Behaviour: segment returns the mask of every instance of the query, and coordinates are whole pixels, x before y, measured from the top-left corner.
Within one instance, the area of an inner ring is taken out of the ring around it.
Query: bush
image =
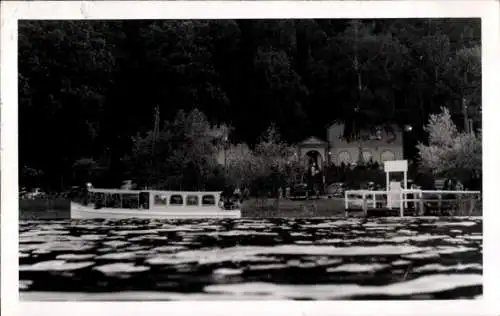
[[[451,115],[448,109],[443,106],[441,114],[434,114],[430,116],[429,122],[425,129],[429,136],[429,144],[418,143],[417,147],[419,151],[419,158],[420,166],[428,170],[432,171],[434,175],[458,179],[463,183],[476,183],[481,178],[482,170],[482,134],[459,132],[456,126],[451,119]]]

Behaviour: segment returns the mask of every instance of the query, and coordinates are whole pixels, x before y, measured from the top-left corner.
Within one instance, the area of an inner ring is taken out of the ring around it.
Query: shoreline
[[[249,199],[242,204],[241,211],[241,219],[263,219],[268,218],[272,219],[285,218],[326,218],[330,219],[334,218],[364,218],[363,210],[350,210],[347,217],[345,216],[344,198],[332,197],[334,198],[324,198],[309,200],[291,200],[271,198],[261,199]],[[51,200],[23,200],[19,199],[19,220],[67,220],[71,219],[71,201],[63,199]],[[478,210],[467,216],[462,214],[452,215],[409,215],[404,217],[433,218],[453,217],[457,218],[464,217],[471,218],[475,217],[482,218],[482,210]],[[394,211],[380,211],[372,212],[366,217],[397,217],[398,210]]]

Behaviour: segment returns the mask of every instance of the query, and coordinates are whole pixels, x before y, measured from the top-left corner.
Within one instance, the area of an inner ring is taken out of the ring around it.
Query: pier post
[[[472,215],[473,211],[474,211],[475,201],[476,200],[474,196],[472,194],[470,201],[469,215],[468,213],[469,216]]]
[[[367,203],[368,205],[367,201],[366,192],[363,192],[362,197],[362,202],[363,200],[362,204],[363,210],[365,217],[367,216]]]
[[[400,216],[403,217],[404,215],[404,202],[403,198],[404,194],[402,190],[400,193]]]
[[[419,213],[420,215],[424,215],[424,205],[423,194],[420,190],[419,195]]]
[[[462,194],[458,192],[455,200],[456,200],[457,207],[456,208],[458,211],[458,216],[464,216],[466,212],[466,206],[465,208],[462,198]]]
[[[402,174],[404,174],[404,188],[405,192],[403,196],[404,196],[405,204],[404,202],[404,207],[407,208],[408,208],[408,202],[406,200],[407,195],[406,192],[407,188],[408,190],[407,185],[407,173],[406,171]]]
[[[349,204],[348,201],[349,192],[347,191],[346,190],[344,194],[345,206],[345,217],[348,217],[348,208]]]

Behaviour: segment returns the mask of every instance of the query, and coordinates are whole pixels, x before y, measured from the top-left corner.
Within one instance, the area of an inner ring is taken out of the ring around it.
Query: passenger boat
[[[241,218],[241,213],[240,209],[225,209],[221,197],[221,192],[200,192],[178,191],[135,190],[113,189],[96,189],[92,188],[87,190],[85,201],[71,203],[71,219],[94,219],[98,218],[107,219],[121,219],[138,218],[142,219],[199,218]]]

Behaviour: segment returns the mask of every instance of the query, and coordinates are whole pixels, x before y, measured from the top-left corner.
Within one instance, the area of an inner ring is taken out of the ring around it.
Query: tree
[[[435,174],[458,178],[463,182],[467,182],[481,177],[482,169],[482,137],[481,132],[475,133],[459,132],[452,120],[450,112],[447,108],[443,107],[440,114],[432,114],[425,129],[429,136],[429,144],[418,143],[420,165],[425,168],[429,169]]]
[[[383,126],[388,129],[404,109],[397,106],[399,94],[401,93],[401,87],[398,83],[407,65],[404,57],[409,49],[388,32],[376,32],[376,22],[363,23],[359,20],[353,20],[334,42],[345,52],[345,64],[349,64],[351,82],[355,88],[352,92],[352,103],[343,104],[345,116],[340,120],[345,122],[344,137],[350,141],[356,141],[358,145],[358,162],[363,163],[363,140],[367,137],[363,131],[370,130],[376,127]]]
[[[250,148],[245,144],[237,144],[229,147],[226,152],[227,156],[226,167],[227,176],[229,184],[236,187],[247,187],[251,186],[252,182],[262,174],[262,167],[260,160]]]
[[[34,168],[27,166],[23,166],[20,170],[20,178],[19,180],[20,184],[25,185],[29,188],[34,188],[32,187],[40,186],[42,183],[44,174],[42,170]]]
[[[187,113],[180,109],[174,120],[165,122],[158,136],[154,138],[153,131],[148,132],[143,136],[139,135],[133,138],[134,148],[131,156],[126,158],[132,174],[140,184],[161,188],[172,188],[190,190],[206,190],[207,178],[213,178],[214,173],[220,173],[216,159],[219,133],[217,128],[210,125],[205,115],[200,110],[195,109]],[[155,152],[151,151],[155,142]]]
[[[295,148],[289,145],[281,139],[281,136],[277,128],[274,124],[271,124],[261,138],[260,142],[255,147],[255,155],[260,158],[260,160],[267,173],[271,172],[271,170],[276,170],[279,172],[283,172],[293,156],[296,152]]]
[[[456,113],[462,113],[464,122],[464,130],[468,131],[469,125],[468,119],[471,119],[477,126],[481,124],[481,106],[482,102],[481,97],[481,51],[478,45],[473,47],[465,47],[458,50],[454,56],[449,61],[447,67],[447,79],[448,94],[453,97],[456,101],[454,109]]]
[[[80,185],[86,182],[92,182],[100,179],[105,169],[105,167],[91,158],[82,158],[75,161],[72,166],[73,174],[73,179],[74,183],[79,183]]]
[[[71,177],[71,164],[77,159],[101,154],[103,148],[99,142],[99,135],[101,128],[99,120],[106,104],[106,96],[113,81],[113,75],[115,68],[115,59],[112,53],[115,45],[108,34],[112,33],[107,22],[99,23],[88,21],[23,21],[19,27],[19,45],[20,63],[19,72],[20,94],[20,144],[20,160],[27,164],[40,163],[45,173],[50,174],[47,184],[57,186]],[[41,158],[40,152],[48,153]]]
[[[261,120],[260,124],[266,125],[272,122],[278,125],[293,124],[298,128],[288,130],[286,135],[288,139],[298,140],[303,136],[301,131],[306,127],[308,122],[303,105],[307,99],[309,92],[301,78],[294,68],[292,56],[291,58],[285,50],[278,50],[272,47],[262,47],[257,50],[254,63],[256,75],[261,83],[260,89],[257,93],[262,101],[261,104],[266,105],[270,103],[274,103],[274,107],[266,106],[262,108],[262,113],[266,113],[266,120]]]
[[[303,182],[304,175],[307,173],[307,166],[308,162],[306,156],[300,157],[296,154],[293,158],[288,161],[286,171],[286,175],[288,182],[288,184],[292,184],[296,182],[296,181]]]
[[[265,189],[273,194],[276,194],[279,187],[283,186],[287,181],[286,176],[290,163],[296,155],[296,148],[289,145],[281,139],[280,133],[275,125],[271,124],[262,136],[260,142],[255,147],[255,156],[256,156],[260,166],[260,172],[259,177],[261,189]]]
[[[268,192],[276,193],[277,189],[296,178],[296,176],[305,172],[305,165],[304,161],[298,161],[296,154],[296,148],[283,142],[275,126],[272,124],[262,136],[260,141],[252,151],[246,144],[233,145],[227,151],[228,156],[227,163],[227,169],[229,181],[232,185],[250,187],[259,194],[264,194]]]
[[[232,126],[229,143],[245,143],[254,149],[271,122],[275,122],[283,143],[291,144],[311,135],[324,134],[326,125],[334,121],[346,122],[346,137],[363,146],[359,131],[370,126],[391,123],[412,125],[415,139],[423,138],[428,114],[438,112],[441,105],[446,106],[460,128],[467,117],[474,120],[476,128],[481,126],[481,19],[432,19],[312,20],[227,20],[124,21],[19,21],[19,165],[35,166],[45,174],[46,185],[59,189],[73,178],[72,163],[87,156],[106,168],[104,178],[109,184],[116,183],[127,172],[132,173],[124,156],[137,156],[141,151],[148,162],[138,160],[133,172],[148,182],[154,168],[171,178],[171,186],[180,187],[182,171],[199,172],[200,161],[192,161],[192,167],[184,170],[186,158],[175,145],[159,140],[166,149],[153,160],[146,150],[153,140],[147,133],[152,129],[151,112],[158,105],[165,121],[173,122],[181,109],[186,113],[198,108],[212,128],[226,122]],[[163,138],[185,141],[175,129],[168,129]],[[167,169],[165,159],[172,159],[173,169]],[[180,156],[174,160],[172,152]]]

